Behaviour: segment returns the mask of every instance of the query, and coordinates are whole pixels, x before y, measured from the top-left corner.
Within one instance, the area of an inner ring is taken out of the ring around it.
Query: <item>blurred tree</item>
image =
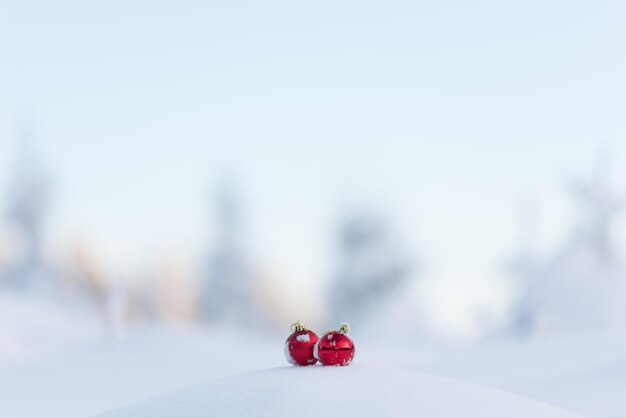
[[[215,235],[212,252],[208,257],[203,270],[199,306],[202,319],[208,322],[224,322],[247,323],[255,319],[253,302],[251,276],[245,254],[242,238],[241,213],[242,209],[239,197],[233,185],[229,183],[223,183],[218,189],[215,200]]]
[[[624,199],[616,194],[611,189],[611,165],[607,156],[600,156],[592,180],[588,183],[575,183],[571,189],[572,195],[579,208],[579,223],[576,232],[580,240],[584,241],[595,253],[600,259],[608,259],[617,255],[613,246],[611,234],[611,229],[620,213],[624,208]]]
[[[50,290],[53,285],[52,280],[58,276],[56,270],[45,261],[43,251],[43,236],[44,224],[48,213],[49,193],[49,185],[48,180],[34,151],[34,134],[30,131],[24,131],[18,143],[18,153],[16,161],[16,168],[10,183],[7,198],[6,219],[14,233],[12,245],[14,252],[10,258],[8,268],[4,271],[5,280],[17,288],[28,290]]]
[[[623,200],[611,191],[609,175],[610,167],[607,161],[601,160],[590,183],[576,183],[571,190],[579,209],[579,219],[572,235],[556,254],[544,261],[527,260],[518,271],[525,279],[526,288],[522,289],[517,305],[518,316],[513,316],[511,326],[519,331],[524,327],[529,327],[529,333],[536,336],[609,329],[626,329],[626,267],[616,249],[611,238],[612,227],[617,216],[623,207]],[[516,321],[523,317],[524,326]]]
[[[338,228],[339,262],[336,274],[330,285],[330,310],[336,322],[347,321],[356,326],[363,326],[371,320],[373,316],[383,314],[385,309],[389,308],[388,302],[392,302],[402,284],[404,284],[409,276],[409,263],[392,242],[386,223],[379,217],[371,214],[355,213],[344,220]]]
[[[536,252],[536,211],[533,205],[533,209],[525,208],[520,214],[520,237],[517,251],[505,265],[506,271],[513,276],[512,286],[514,295],[513,300],[505,321],[507,325],[505,333],[520,337],[527,337],[532,333],[533,325],[532,298],[532,281],[536,274],[539,262],[538,254]]]

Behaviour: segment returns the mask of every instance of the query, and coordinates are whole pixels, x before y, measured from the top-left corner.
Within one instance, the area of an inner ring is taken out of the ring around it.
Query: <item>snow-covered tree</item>
[[[69,286],[58,264],[46,257],[44,249],[44,231],[48,214],[49,183],[36,154],[31,133],[20,138],[15,170],[8,186],[7,205],[3,209],[4,220],[10,233],[8,240],[12,250],[0,271],[0,278],[6,285],[2,292],[3,315],[8,319],[2,331],[21,353],[42,353],[81,341],[92,341],[100,336],[100,325],[94,312],[87,309],[77,309],[85,300],[85,294],[74,286]]]
[[[612,225],[623,207],[622,199],[612,192],[610,185],[608,163],[599,166],[591,182],[577,184],[573,189],[573,194],[579,210],[579,219],[573,234],[555,255],[540,262],[529,263],[521,273],[525,275],[528,288],[520,300],[520,311],[529,314],[524,316],[524,327],[528,327],[531,334],[537,336],[598,330],[619,329],[626,330],[626,267],[611,239]],[[519,323],[512,326],[519,327]]]
[[[511,306],[507,313],[506,324],[506,334],[518,337],[526,337],[532,333],[533,319],[531,292],[532,281],[537,271],[539,261],[535,246],[536,235],[536,211],[526,207],[521,213],[520,220],[520,235],[518,247],[514,254],[507,262],[505,267],[512,279],[511,287],[514,294]]]
[[[386,224],[378,215],[359,213],[348,217],[340,224],[338,232],[339,260],[336,274],[330,285],[330,309],[335,321],[348,321],[357,326],[366,324],[389,308],[394,298],[398,296],[398,291],[409,277],[409,263],[394,241]]]
[[[215,231],[212,250],[204,264],[203,273],[201,278],[200,311],[203,320],[210,322],[217,322],[221,321],[243,323],[253,320],[254,316],[251,276],[242,240],[241,209],[240,199],[234,187],[228,184],[223,184],[218,190],[215,200]]]
[[[8,267],[3,273],[5,281],[17,288],[27,290],[48,291],[55,286],[52,282],[57,275],[55,271],[44,258],[43,249],[43,231],[48,212],[49,192],[49,182],[34,151],[33,141],[35,136],[29,132],[22,135],[18,144],[19,147],[15,170],[8,188],[7,205],[5,209],[6,220],[12,230],[14,239],[13,246],[14,252],[11,256]]]

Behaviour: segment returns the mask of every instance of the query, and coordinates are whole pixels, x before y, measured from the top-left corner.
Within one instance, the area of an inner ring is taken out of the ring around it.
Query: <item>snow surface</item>
[[[68,345],[91,342],[102,338],[101,325],[93,316],[87,315],[82,316],[76,314],[75,310],[70,309],[43,296],[29,295],[18,292],[10,292],[4,289],[0,293],[0,363],[24,361],[46,354],[63,351]]]
[[[305,367],[284,367],[259,371],[191,386],[119,408],[98,416],[102,418],[219,417],[233,418],[240,417],[319,417],[321,410],[330,412],[332,416],[349,417],[415,417],[419,416],[433,418],[565,418],[578,416],[550,406],[497,390],[443,378],[390,368],[378,368],[357,364],[342,368],[317,366]]]
[[[425,343],[391,343],[387,340],[368,341],[357,333],[353,337],[359,351],[358,362],[334,372],[319,371],[317,366],[297,367],[288,366],[280,348],[285,336],[281,334],[261,335],[249,332],[242,334],[231,329],[176,328],[159,326],[130,329],[124,340],[102,340],[64,350],[44,357],[24,359],[17,362],[0,362],[0,417],[23,418],[53,418],[86,417],[152,396],[202,382],[213,385],[226,384],[233,375],[284,366],[298,376],[313,376],[317,373],[352,373],[370,364],[390,370],[373,369],[374,377],[366,377],[362,374],[357,377],[378,390],[389,380],[409,375],[418,380],[409,385],[418,386],[428,377],[418,373],[428,373],[496,388],[570,411],[589,418],[625,418],[626,409],[626,334],[587,334],[537,341],[495,341],[475,346],[437,346]],[[371,395],[357,381],[354,394],[347,397],[353,401],[364,394]],[[252,374],[260,381],[268,376],[268,387],[272,387],[272,370]],[[451,388],[444,402],[454,405],[459,391]],[[481,403],[499,403],[501,392],[489,391],[496,394],[493,400],[483,397]],[[326,389],[316,387],[310,396],[314,397]],[[290,381],[289,385],[298,385],[298,380]],[[406,371],[396,372],[395,367]]]
[[[123,341],[103,340],[96,343],[82,346],[66,347],[65,352],[36,359],[4,364],[0,361],[0,418],[54,418],[85,417],[162,392],[209,379],[216,379],[265,367],[278,367],[286,364],[278,344],[268,345],[264,340],[215,329],[208,332],[197,329],[183,329],[161,326],[131,330]]]
[[[418,366],[419,370],[483,384],[554,405],[589,417],[608,418],[626,418],[626,334],[604,333],[585,333],[535,341],[490,343],[464,349],[440,350],[435,354],[422,353],[424,357]],[[368,354],[377,358],[384,354],[385,350],[377,354]],[[417,367],[415,361],[411,367]]]

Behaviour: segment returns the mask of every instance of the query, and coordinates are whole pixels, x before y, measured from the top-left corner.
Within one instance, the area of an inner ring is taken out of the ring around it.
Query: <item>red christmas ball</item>
[[[284,348],[284,353],[288,362],[294,365],[305,366],[315,364],[318,360],[313,356],[314,347],[318,340],[318,336],[312,331],[305,329],[301,323],[297,323],[292,326],[295,330],[286,340]]]
[[[355,354],[355,347],[353,342],[347,334],[347,327],[342,326],[342,330],[338,331],[332,331],[325,334],[321,337],[315,347],[315,356],[324,366],[348,366],[352,361]]]

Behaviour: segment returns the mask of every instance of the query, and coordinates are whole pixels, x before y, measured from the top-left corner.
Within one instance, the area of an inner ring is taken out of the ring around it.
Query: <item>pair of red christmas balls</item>
[[[294,332],[288,337],[285,343],[285,355],[289,363],[299,366],[306,366],[315,364],[318,360],[322,365],[329,366],[347,366],[353,360],[355,353],[355,347],[353,342],[348,335],[349,331],[349,326],[345,323],[341,325],[338,331],[331,331],[324,333],[320,339],[315,332],[307,329],[301,322],[297,322],[291,327]]]

